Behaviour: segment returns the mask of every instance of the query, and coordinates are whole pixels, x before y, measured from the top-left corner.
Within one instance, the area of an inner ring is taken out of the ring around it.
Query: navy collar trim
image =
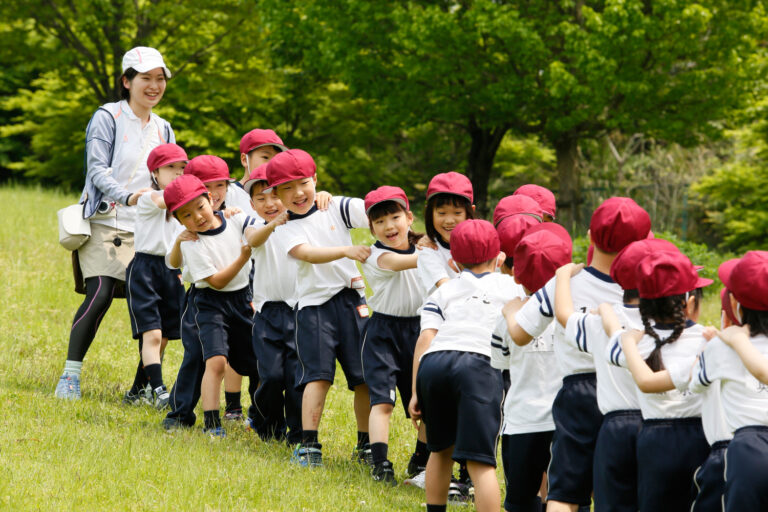
[[[466,272],[470,274],[479,279],[487,275],[491,274],[491,272],[485,272],[478,274],[467,268],[466,268],[461,271],[463,272],[461,273]]]
[[[313,214],[318,211],[316,204],[311,207],[311,208],[307,213],[303,214],[295,214],[293,211],[292,213],[289,209],[289,220],[295,220],[305,218]]]
[[[411,254],[415,253],[416,248],[413,244],[409,244],[409,249],[403,250],[396,249],[385,245],[380,241],[376,241],[374,245],[375,247],[393,252],[399,254]]]
[[[602,272],[593,267],[589,266],[584,268],[584,270],[591,274],[595,277],[605,282],[610,283],[614,283],[614,281],[609,275]]]
[[[675,325],[674,324],[662,323],[655,323],[653,327],[655,328],[653,329],[668,330],[674,330]],[[685,326],[686,329],[696,325],[696,324],[693,320],[687,319]]]
[[[202,232],[198,232],[198,235],[203,235],[210,236],[219,234],[223,232],[226,228],[227,222],[222,211],[218,211],[213,212],[220,217],[221,221],[221,225],[217,228],[212,229]]]
[[[623,306],[624,308],[631,309],[639,309],[639,304],[628,304],[624,303]]]
[[[450,244],[449,242],[445,242],[440,235],[438,235],[435,241],[441,246],[445,249],[450,250]]]

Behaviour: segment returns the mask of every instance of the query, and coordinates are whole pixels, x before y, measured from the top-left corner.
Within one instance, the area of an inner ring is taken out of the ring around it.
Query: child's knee
[[[224,376],[227,361],[226,357],[221,355],[217,355],[219,356],[214,356],[206,360],[206,364],[205,371],[210,373],[215,376]]]

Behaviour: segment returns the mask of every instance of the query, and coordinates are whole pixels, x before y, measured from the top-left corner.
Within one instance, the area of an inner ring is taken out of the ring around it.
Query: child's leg
[[[322,415],[326,398],[331,382],[323,380],[317,380],[306,384],[303,395],[302,402],[302,429],[305,431],[314,431],[316,435]]]
[[[393,410],[393,404],[381,403],[371,407],[369,419],[369,427],[371,448],[372,462],[374,465],[384,462],[388,457],[388,447],[389,425],[390,420]]]
[[[474,461],[467,461],[467,467],[475,488],[475,507],[478,512],[491,511],[497,512],[501,506],[500,491],[494,466]]]
[[[242,416],[241,394],[242,382],[242,376],[235,371],[228,363],[225,369],[224,379],[225,399],[225,419],[229,413]]]
[[[214,410],[218,411],[219,407],[220,391],[221,383],[224,376],[227,359],[222,355],[218,355],[210,358],[205,362],[205,371],[202,382],[201,391],[203,410],[208,411]]]
[[[358,432],[369,432],[369,427],[370,401],[368,387],[366,384],[361,384],[354,387],[354,409]]]
[[[452,460],[453,446],[438,452],[432,452],[427,463],[426,470],[426,501],[428,505],[446,505],[454,461]]]

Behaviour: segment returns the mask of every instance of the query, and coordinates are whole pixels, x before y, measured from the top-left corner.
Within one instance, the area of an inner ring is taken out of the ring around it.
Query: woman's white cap
[[[135,47],[124,54],[122,61],[122,70],[124,74],[128,68],[132,68],[141,73],[144,73],[156,68],[160,67],[164,69],[167,78],[171,78],[171,73],[158,50],[148,47]]]

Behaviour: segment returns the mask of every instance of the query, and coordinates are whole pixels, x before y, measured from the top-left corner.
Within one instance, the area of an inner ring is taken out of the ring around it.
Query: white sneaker
[[[425,490],[425,485],[426,471],[424,470],[410,478],[404,480],[403,483],[406,485],[411,485]]]

